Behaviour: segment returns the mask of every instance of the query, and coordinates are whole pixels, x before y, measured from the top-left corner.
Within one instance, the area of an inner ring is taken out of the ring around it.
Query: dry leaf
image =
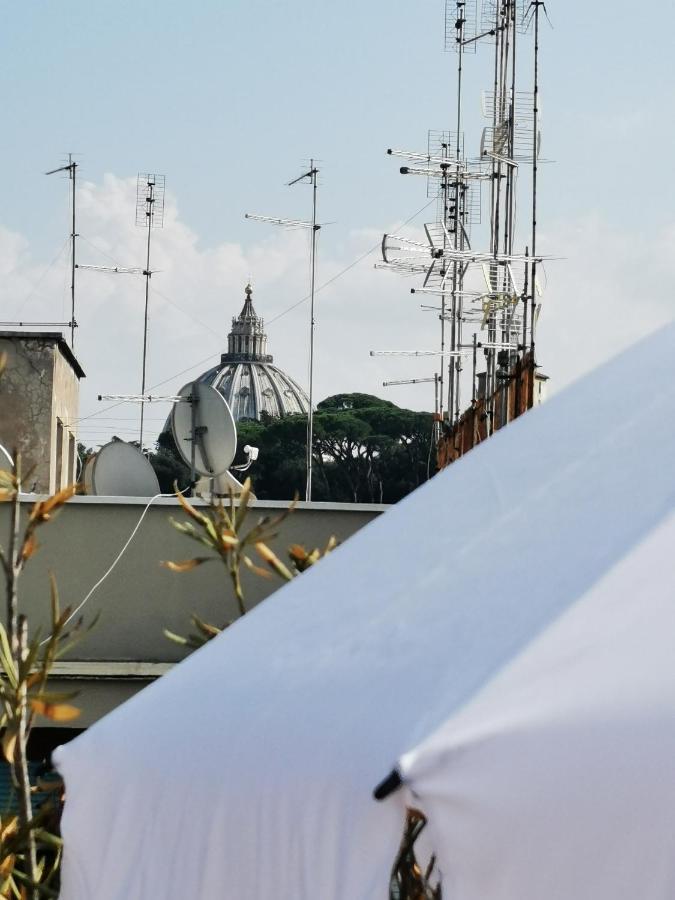
[[[9,853],[0,863],[0,877],[4,879],[8,877],[12,872],[14,868],[16,860],[16,855]]]
[[[207,517],[197,511],[184,497],[179,491],[176,495],[180,504],[188,515],[194,520],[203,524],[207,521]]]
[[[1,744],[4,758],[9,764],[13,763],[15,755],[16,744],[18,733],[16,726],[8,726],[3,735]]]
[[[30,534],[24,542],[21,553],[21,559],[24,561],[29,559],[33,555],[37,548],[38,544],[34,534]]]
[[[52,512],[57,509],[65,503],[77,492],[78,485],[70,485],[51,496],[44,501],[38,501],[33,507],[30,517],[30,521],[44,522],[48,521]]]
[[[80,716],[80,711],[77,707],[64,703],[49,703],[34,697],[30,702],[31,709],[36,713],[57,722],[66,722],[75,719]]]
[[[255,544],[256,550],[263,560],[275,571],[283,578],[289,581],[293,579],[293,575],[289,570],[266,544],[260,542]]]
[[[207,562],[212,561],[213,557],[203,557],[199,558],[194,558],[177,562],[171,561],[163,561],[162,565],[170,570],[174,572],[182,573],[190,571],[202,564]]]

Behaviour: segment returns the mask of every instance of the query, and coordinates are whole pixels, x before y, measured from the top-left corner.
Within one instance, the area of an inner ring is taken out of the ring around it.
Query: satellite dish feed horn
[[[185,385],[177,394],[181,399],[174,403],[171,415],[171,427],[176,447],[183,460],[190,467],[194,483],[196,473],[213,479],[228,470],[235,456],[237,443],[236,426],[230,408],[220,392],[207,383],[196,381]]]

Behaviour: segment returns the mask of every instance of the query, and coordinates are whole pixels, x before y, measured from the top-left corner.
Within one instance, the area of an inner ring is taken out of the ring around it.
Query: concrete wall
[[[0,441],[12,455],[16,451],[21,452],[23,473],[31,472],[30,481],[26,486],[34,486],[37,491],[50,491],[50,465],[52,422],[52,392],[54,361],[54,347],[37,340],[17,340],[0,336],[0,353],[7,353],[7,365],[0,379]]]
[[[0,441],[10,453],[18,450],[21,454],[23,473],[30,473],[29,480],[25,482],[25,487],[34,491],[52,493],[75,480],[76,464],[76,426],[79,402],[79,379],[71,361],[72,355],[58,335],[36,335],[2,332],[0,336],[0,353],[7,353],[7,365],[0,379]],[[60,461],[56,458],[60,442]]]
[[[183,635],[191,629],[190,615],[193,611],[205,620],[220,625],[238,616],[230,584],[223,566],[218,560],[181,575],[160,566],[161,560],[179,560],[202,554],[203,549],[171,526],[170,519],[186,520],[175,499],[157,500],[149,510],[129,548],[111,574],[93,594],[81,612],[87,622],[100,615],[97,626],[62,664],[60,670],[64,683],[74,681],[83,694],[78,702],[86,714],[73,725],[86,725],[143,686],[186,654],[163,635],[164,628]],[[43,525],[39,535],[40,549],[29,563],[21,584],[22,604],[34,625],[48,622],[50,570],[57,579],[62,606],[77,606],[110,567],[141,517],[146,501],[127,498],[76,497],[65,506],[54,522]],[[279,537],[270,544],[281,557],[290,544],[299,543],[310,549],[324,546],[333,534],[343,542],[387,508],[374,505],[301,503],[281,527]],[[281,580],[266,580],[247,571],[243,577],[248,606],[255,606],[281,585]],[[262,515],[279,515],[289,504],[258,501],[249,514],[252,525]],[[6,546],[9,521],[9,505],[0,503],[0,543]]]
[[[70,364],[56,347],[55,347],[52,403],[51,442],[51,474],[49,491],[53,493],[77,480],[77,420],[79,413],[79,381]],[[62,429],[61,454],[60,465],[57,457],[59,423]]]

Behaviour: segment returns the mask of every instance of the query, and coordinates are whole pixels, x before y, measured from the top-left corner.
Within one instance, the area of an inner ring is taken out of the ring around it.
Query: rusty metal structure
[[[429,131],[426,152],[389,149],[389,155],[405,161],[400,174],[425,177],[428,195],[437,198],[435,222],[427,223],[419,240],[386,233],[382,238],[382,267],[420,279],[412,294],[430,295],[422,309],[436,313],[440,324],[439,368],[438,373],[439,467],[446,465],[541,400],[545,378],[537,373],[536,332],[542,293],[539,276],[544,260],[537,248],[537,196],[541,146],[539,82],[541,13],[546,11],[543,0],[445,0],[445,48],[456,53],[456,112],[452,130]],[[468,154],[463,125],[465,115],[464,84],[468,54],[478,54],[484,46],[491,47],[490,88],[483,92],[481,107],[484,123],[475,155]],[[529,221],[519,222],[517,213],[524,208],[530,211]]]

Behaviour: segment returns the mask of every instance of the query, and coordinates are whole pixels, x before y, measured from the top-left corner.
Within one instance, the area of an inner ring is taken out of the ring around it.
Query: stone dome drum
[[[240,314],[232,320],[232,329],[228,337],[228,351],[222,355],[220,364],[200,376],[197,380],[210,384],[224,396],[236,421],[244,419],[261,420],[263,412],[276,418],[292,414],[308,414],[309,400],[303,389],[288,375],[273,364],[273,357],[267,351],[267,336],[264,331],[264,323],[253,308],[252,289],[249,284],[245,290],[246,298]]]

